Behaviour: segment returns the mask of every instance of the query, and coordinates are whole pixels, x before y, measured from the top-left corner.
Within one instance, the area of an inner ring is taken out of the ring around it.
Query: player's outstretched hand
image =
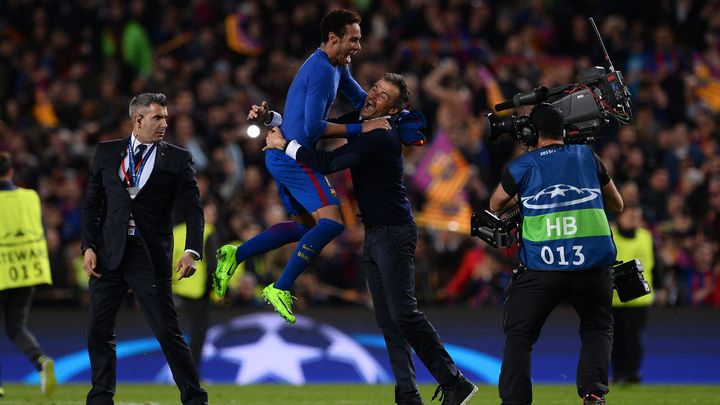
[[[253,105],[247,116],[247,120],[251,122],[257,122],[263,124],[267,121],[269,112],[268,105],[267,101],[262,101],[261,106]]]
[[[369,132],[378,129],[390,130],[391,126],[388,120],[391,116],[386,116],[364,121],[362,124],[362,133]]]

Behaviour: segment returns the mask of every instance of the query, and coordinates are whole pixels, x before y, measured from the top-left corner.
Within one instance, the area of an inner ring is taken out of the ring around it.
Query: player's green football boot
[[[296,318],[292,311],[292,302],[293,298],[289,291],[277,289],[271,284],[264,288],[262,294],[265,301],[273,306],[274,308],[288,323],[293,324],[296,322]]]
[[[220,297],[224,297],[230,280],[237,267],[236,258],[236,254],[237,248],[232,245],[224,245],[217,250],[216,256],[218,261],[217,266],[213,274],[213,281],[212,286],[216,294]]]

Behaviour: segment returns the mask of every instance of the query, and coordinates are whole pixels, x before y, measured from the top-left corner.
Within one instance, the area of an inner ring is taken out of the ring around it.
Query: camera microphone
[[[497,104],[495,105],[495,109],[497,112],[509,109],[515,107],[512,100],[508,100]]]
[[[529,92],[523,93],[519,93],[513,96],[512,99],[495,105],[495,110],[499,112],[505,110],[516,107],[537,104],[545,101],[550,93],[547,87],[542,86],[536,88]]]

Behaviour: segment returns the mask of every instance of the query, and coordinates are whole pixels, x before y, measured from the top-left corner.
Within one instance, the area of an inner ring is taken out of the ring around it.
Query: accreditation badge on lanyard
[[[134,145],[133,147],[132,136],[129,141],[128,150],[131,151],[128,155],[130,177],[123,167],[123,173],[125,173],[125,180],[127,184],[127,190],[131,199],[135,198],[139,192],[140,179],[146,163],[157,145],[153,144],[147,152],[142,156],[138,162],[134,162]],[[124,160],[123,165],[124,167]]]

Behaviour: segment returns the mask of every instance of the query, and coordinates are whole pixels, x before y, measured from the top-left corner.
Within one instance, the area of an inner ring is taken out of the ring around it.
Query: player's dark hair
[[[322,18],[320,27],[321,33],[321,42],[324,43],[328,41],[330,32],[334,33],[341,38],[346,34],[346,26],[351,24],[360,23],[361,19],[360,15],[353,11],[344,9],[338,9],[340,10],[335,10],[328,13]]]
[[[397,87],[399,91],[399,95],[397,99],[393,106],[398,108],[403,109],[408,105],[410,98],[410,91],[405,78],[401,75],[396,73],[385,73],[382,79],[386,81],[391,83]]]

